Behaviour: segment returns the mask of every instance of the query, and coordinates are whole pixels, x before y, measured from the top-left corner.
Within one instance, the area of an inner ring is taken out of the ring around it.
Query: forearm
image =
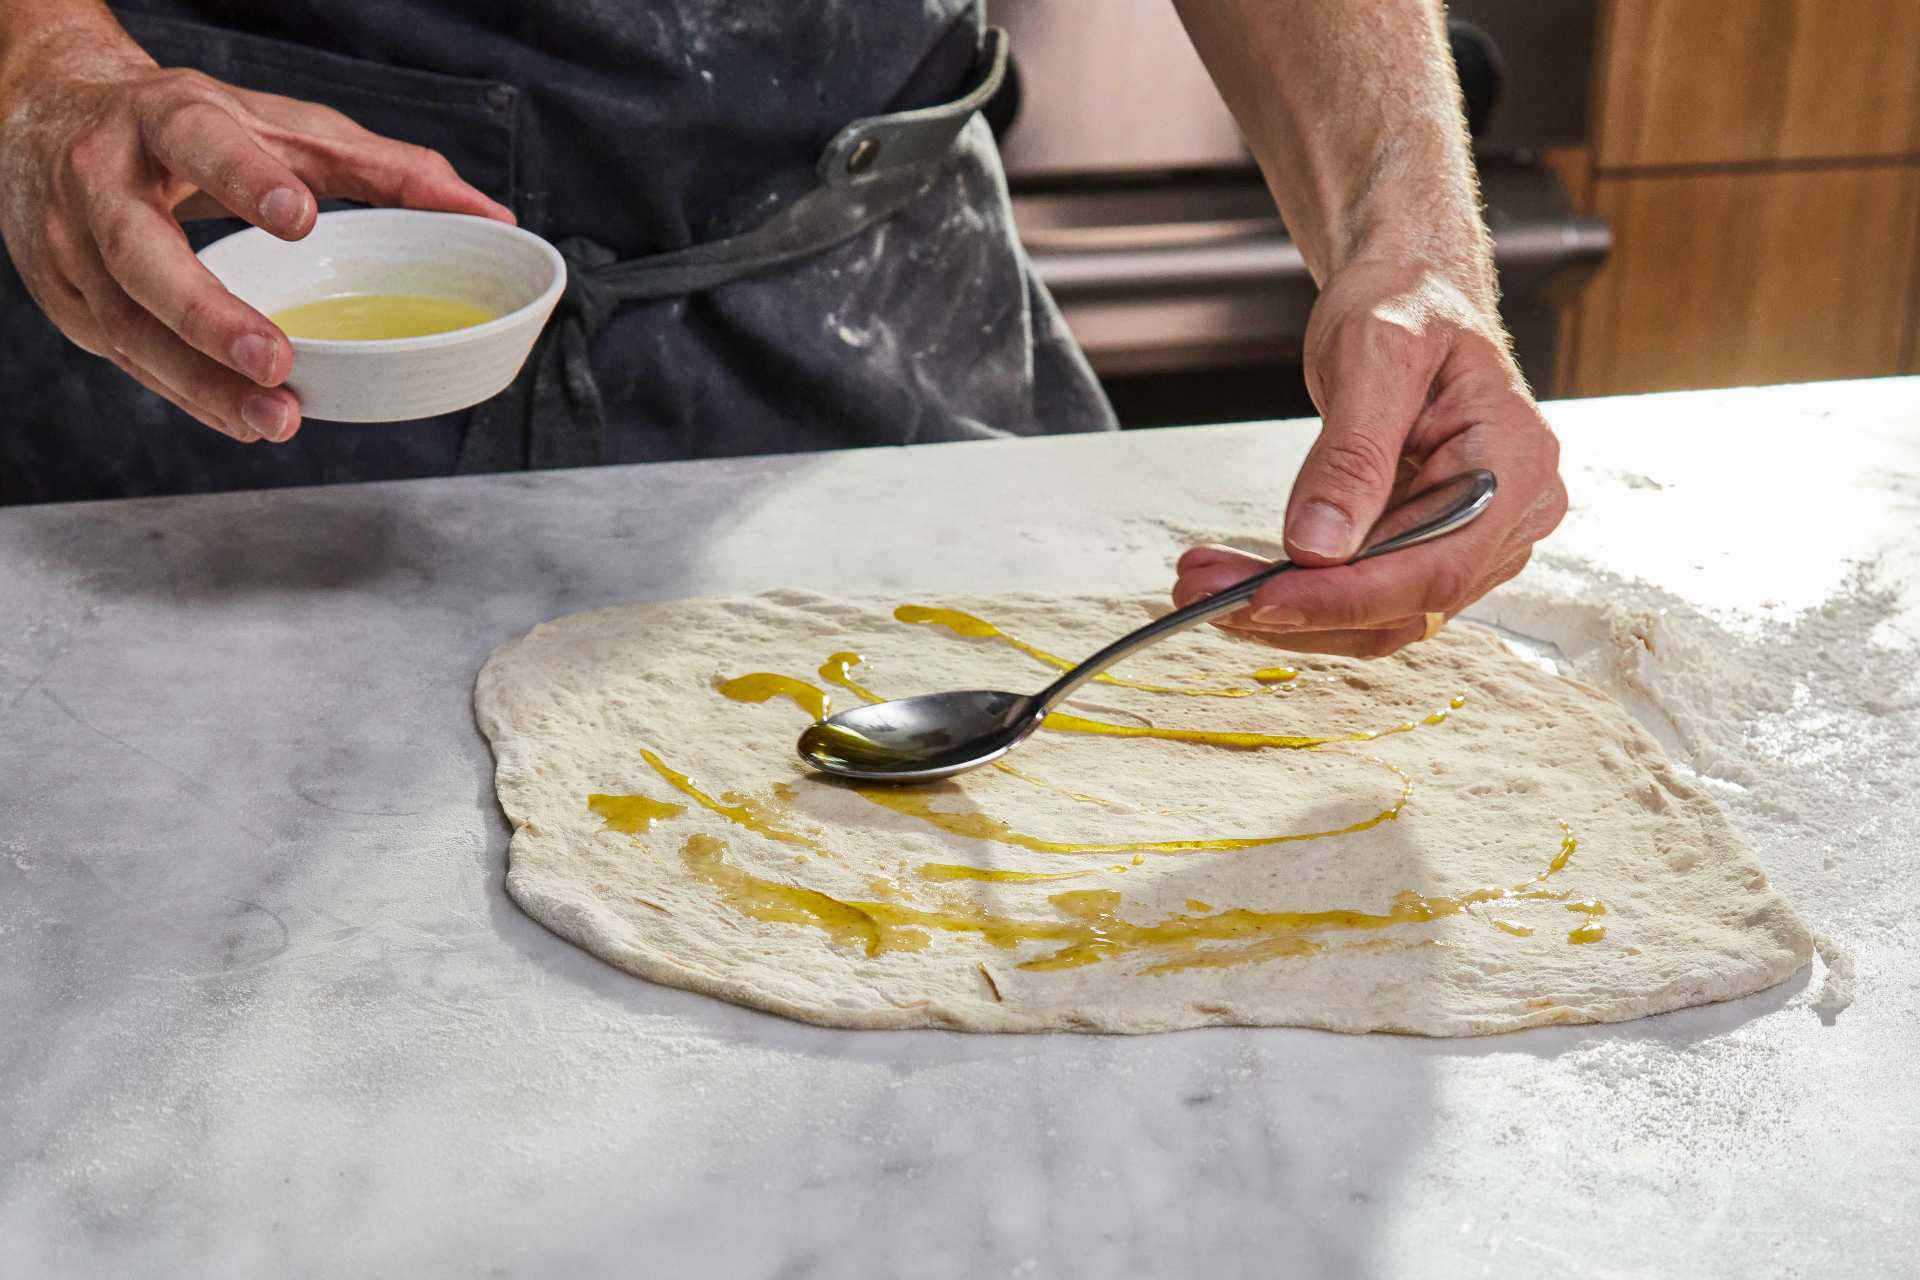
[[[1440,7],[1436,0],[1174,0],[1190,34],[1237,120],[1318,283],[1356,262],[1374,261],[1417,266],[1439,273],[1487,315],[1493,314],[1497,287]]]

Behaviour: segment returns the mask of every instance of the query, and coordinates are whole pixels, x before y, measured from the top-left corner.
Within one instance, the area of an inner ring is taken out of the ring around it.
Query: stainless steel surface
[[[796,746],[804,762],[823,772],[862,780],[900,783],[942,779],[1003,757],[1039,728],[1048,712],[1082,685],[1117,662],[1172,635],[1238,607],[1268,581],[1296,566],[1282,559],[1226,589],[1153,620],[1105,646],[1034,696],[987,690],[941,693],[886,701],[847,710],[806,728]],[[1474,469],[1411,497],[1377,521],[1354,561],[1372,558],[1437,538],[1473,520],[1485,509],[1498,487],[1494,474]]]
[[[1015,193],[1014,214],[1030,257],[1097,372],[1108,376],[1296,360],[1317,290],[1303,256],[1288,235],[1263,184],[1253,176],[1197,175],[1183,180],[1121,185],[1076,185]],[[1555,388],[1558,310],[1607,258],[1613,237],[1605,223],[1572,213],[1562,188],[1548,171],[1532,166],[1488,165],[1482,175],[1495,258],[1503,286],[1502,310],[1528,378],[1543,396]]]
[[[1172,228],[1089,228],[1079,243],[1070,235],[1043,236],[1028,249],[1042,280],[1059,296],[1071,298],[1078,295],[1214,285],[1274,283],[1313,286],[1303,255],[1275,220],[1260,223],[1197,223],[1190,241],[1179,243]],[[1603,260],[1612,242],[1608,227],[1594,218],[1572,218],[1514,226],[1495,236],[1496,261],[1504,271],[1558,268]],[[1162,243],[1125,243],[1126,239],[1146,240],[1158,235]]]

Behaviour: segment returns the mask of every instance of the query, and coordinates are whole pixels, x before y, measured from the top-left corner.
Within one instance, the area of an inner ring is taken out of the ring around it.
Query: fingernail
[[[1316,500],[1307,503],[1286,532],[1289,543],[1298,550],[1329,558],[1345,558],[1352,550],[1351,542],[1353,534],[1351,523],[1344,512],[1327,502]]]
[[[272,342],[261,335],[250,333],[242,336],[234,342],[231,351],[232,363],[256,383],[267,384],[273,376],[274,350]]]
[[[1250,612],[1250,621],[1256,625],[1281,629],[1295,629],[1303,626],[1306,620],[1305,615],[1297,609],[1285,606],[1260,606]]]
[[[260,211],[263,219],[269,226],[288,231],[294,230],[304,215],[306,208],[306,198],[300,193],[288,187],[276,187],[261,202]]]
[[[242,406],[242,418],[248,427],[270,440],[280,442],[287,438],[288,412],[285,402],[273,396],[256,396],[248,399]]]

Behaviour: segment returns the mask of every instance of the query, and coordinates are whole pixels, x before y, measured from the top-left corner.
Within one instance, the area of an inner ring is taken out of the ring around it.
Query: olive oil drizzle
[[[1079,802],[1095,804],[1110,808],[1123,809],[1127,807],[1120,802],[1089,793],[1078,792],[1045,779],[1023,772],[1003,759],[990,762],[994,768],[1040,789],[1051,791]]]
[[[699,788],[688,776],[673,769],[651,750],[643,748],[639,751],[643,760],[672,787],[696,801],[700,806],[746,829],[781,843],[800,846],[819,852],[824,851],[818,841],[809,836],[787,830],[774,824],[764,811],[764,806],[748,797],[738,795],[716,798]]]
[[[993,623],[961,611],[916,605],[901,605],[894,612],[895,620],[912,625],[931,625],[943,627],[962,637],[995,639],[1049,667],[1064,671],[1072,668],[1076,663],[1041,649],[1003,631]],[[1257,695],[1265,690],[1236,687],[1186,687],[1147,683],[1103,673],[1093,677],[1093,682],[1148,692],[1188,696],[1240,698]],[[1271,667],[1252,673],[1251,678],[1263,685],[1284,683],[1297,677],[1297,671],[1283,667]]]
[[[1329,736],[1281,735],[1241,731],[1119,724],[1062,712],[1049,713],[1042,722],[1042,728],[1052,731],[1129,738],[1141,738],[1243,749],[1305,749],[1333,743],[1370,741],[1445,722],[1450,712],[1466,704],[1465,692],[1454,695],[1447,708],[1440,708],[1417,721],[1409,721],[1381,730],[1366,730]],[[851,671],[865,660],[859,653],[843,651],[832,654],[817,672],[826,683],[848,690],[870,704],[885,700],[852,678]]]
[[[1384,913],[1345,908],[1315,911],[1260,911],[1237,907],[1214,911],[1193,900],[1186,910],[1150,924],[1131,922],[1118,914],[1122,895],[1111,889],[1067,891],[1046,899],[1065,921],[1002,916],[975,904],[951,904],[938,911],[886,901],[847,901],[814,889],[767,879],[725,861],[725,842],[705,833],[690,836],[681,851],[690,871],[716,888],[731,907],[757,919],[819,926],[838,944],[859,946],[869,955],[926,948],[930,930],[974,933],[1001,949],[1027,942],[1058,942],[1060,950],[1019,963],[1021,970],[1074,968],[1126,952],[1169,952],[1142,972],[1152,975],[1200,966],[1215,967],[1310,954],[1324,948],[1317,935],[1428,922],[1467,911],[1481,903],[1506,899],[1565,899],[1567,894],[1542,883],[1566,867],[1578,843],[1562,822],[1562,842],[1554,859],[1537,876],[1510,887],[1486,886],[1455,895],[1424,895],[1410,890],[1397,893]],[[647,749],[641,756],[663,779],[707,809],[753,832],[826,852],[817,842],[773,824],[759,805],[738,796],[713,797]],[[928,864],[942,868],[930,878],[1033,882],[1081,873],[981,872],[953,864]],[[1593,920],[1607,908],[1590,900],[1562,905],[1586,915],[1587,923],[1569,934],[1569,942],[1596,942],[1606,931]],[[778,799],[790,802],[790,789]]]
[[[1019,833],[990,815],[936,810],[924,790],[896,786],[849,783],[850,789],[872,803],[962,837],[990,841],[1043,853],[1091,854],[1135,851],[1160,854],[1234,850],[1353,834],[1395,819],[1411,797],[1412,781],[1403,771],[1375,756],[1368,758],[1396,772],[1403,786],[1393,806],[1340,828],[1269,836],[1195,839],[1169,841],[1059,842]],[[1331,739],[1170,729],[1158,730],[1052,715],[1046,725],[1059,718],[1076,725],[1096,726],[1086,730],[1130,737],[1160,735],[1175,741],[1191,741],[1231,747],[1243,745],[1313,747],[1335,742],[1373,740],[1381,733],[1366,733]],[[777,695],[787,696],[807,711],[812,709],[798,690],[818,694],[824,707],[827,694],[803,682],[767,672],[724,682],[717,688],[726,697],[759,702]],[[817,671],[825,682],[847,689],[871,704],[882,699],[853,679],[850,671],[864,660],[857,652],[843,651],[833,653]],[[1011,775],[1048,789],[1061,790],[1050,783],[1008,768]],[[701,796],[681,774],[668,780],[689,795]],[[995,875],[981,871],[980,879],[1020,879],[1015,874]],[[1440,710],[1426,720],[1438,724],[1448,713]],[[1410,723],[1383,732],[1402,732],[1416,727]],[[646,752],[650,764],[662,770],[657,758]],[[1456,707],[1464,701],[1464,694],[1453,701]],[[927,864],[934,867],[949,867],[957,864]]]
[[[1400,793],[1392,806],[1347,826],[1324,831],[1248,837],[1221,837],[1163,841],[1056,842],[1015,831],[1002,821],[981,813],[957,813],[934,809],[925,790],[855,784],[851,789],[867,800],[900,815],[915,818],[951,834],[1049,854],[1106,854],[1126,852],[1162,855],[1228,851],[1356,833],[1396,819],[1412,795],[1412,779],[1398,767],[1377,758],[1369,758],[1393,771],[1402,780]],[[643,747],[641,757],[669,785],[708,810],[754,832],[782,842],[822,851],[817,840],[779,827],[761,805],[742,795],[711,796],[688,776],[673,769],[657,754]],[[1022,879],[1024,875],[982,875],[982,879]],[[935,872],[933,878],[961,878]],[[641,801],[645,797],[622,797]]]
[[[1091,874],[1088,870],[1056,872],[1041,872],[979,867],[968,864],[924,863],[918,869],[918,874],[924,878],[944,881],[971,880],[1018,883],[1070,879]]]
[[[620,795],[595,793],[588,796],[588,808],[602,818],[607,829],[624,834],[645,834],[657,821],[676,816],[685,811],[685,806],[654,800],[641,794]]]
[[[763,703],[775,697],[787,697],[817,722],[826,718],[830,708],[830,695],[808,682],[776,673],[758,672],[719,682],[714,686],[721,695],[735,701],[753,703]]]
[[[1236,906],[1217,911],[1198,899],[1155,923],[1137,923],[1120,916],[1121,894],[1115,889],[1071,890],[1047,896],[1057,919],[1004,916],[965,900],[934,910],[891,901],[847,901],[817,890],[767,879],[726,861],[726,843],[711,834],[692,834],[681,847],[685,865],[735,909],[754,918],[819,927],[837,944],[859,947],[870,955],[925,948],[934,931],[973,933],[1000,949],[1041,941],[1057,949],[1017,964],[1023,970],[1075,968],[1134,951],[1162,956],[1141,972],[1154,975],[1199,966],[1235,965],[1323,950],[1319,936],[1332,931],[1376,930],[1472,912],[1506,935],[1529,937],[1532,927],[1473,910],[1489,903],[1552,900],[1585,918],[1567,937],[1570,944],[1592,943],[1606,937],[1604,902],[1567,902],[1568,892],[1543,883],[1567,867],[1578,842],[1563,821],[1561,847],[1543,871],[1515,886],[1485,886],[1454,895],[1397,894],[1385,910],[1259,911]],[[1388,761],[1367,756],[1400,776],[1402,787],[1395,805],[1348,826],[1319,832],[1161,841],[1062,842],[1026,835],[987,815],[935,809],[926,790],[858,785],[851,788],[874,804],[954,835],[1051,855],[1132,853],[1135,866],[1146,856],[1238,850],[1350,834],[1396,819],[1412,795],[1412,778]],[[1375,739],[1441,723],[1466,701],[1463,693],[1429,716],[1381,730],[1319,737],[1116,724],[1063,713],[1050,714],[1043,726],[1051,730],[1239,748],[1317,749]],[[790,829],[780,817],[796,793],[783,783],[775,787],[776,805],[736,793],[710,794],[651,750],[641,749],[642,758],[672,789],[737,826],[784,844],[830,854],[818,838]],[[803,680],[762,671],[715,683],[716,691],[735,701],[760,702],[784,696],[818,722],[829,713],[831,694]],[[639,795],[595,794],[587,802],[609,829],[637,836],[688,807]],[[963,636],[995,638],[1053,668],[1070,664],[959,611],[902,606],[894,616],[904,623],[943,625]],[[1096,874],[1099,868],[1052,872],[926,862],[917,870],[926,880],[1037,883]],[[851,675],[862,655],[840,650],[818,668],[819,679],[871,703],[882,700]],[[1198,690],[1101,677],[1103,682],[1158,693],[1243,697],[1252,690]],[[1088,802],[1112,804],[1003,765],[1003,771],[1032,784]],[[1295,679],[1292,668],[1269,668],[1251,674],[1262,683]]]
[[[1075,968],[1129,953],[1161,953],[1163,957],[1142,971],[1150,976],[1193,967],[1223,967],[1324,950],[1320,935],[1428,922],[1464,912],[1476,896],[1424,896],[1409,890],[1396,895],[1383,913],[1342,908],[1314,911],[1261,911],[1235,907],[1212,912],[1178,912],[1146,925],[1120,916],[1121,893],[1111,889],[1073,890],[1047,896],[1057,919],[1004,916],[969,902],[934,910],[888,901],[848,901],[808,888],[766,879],[726,861],[723,841],[702,832],[688,837],[681,852],[690,873],[715,887],[730,907],[756,919],[821,927],[835,943],[861,948],[868,956],[926,949],[930,930],[975,934],[996,948],[1009,949],[1027,942],[1057,943],[1058,950],[1019,962],[1016,967],[1030,972]]]
[[[1566,910],[1582,913],[1585,917],[1584,922],[1568,933],[1568,942],[1576,945],[1597,942],[1606,936],[1607,928],[1598,923],[1598,917],[1606,913],[1607,907],[1599,899],[1565,903]]]
[[[848,650],[831,654],[818,670],[819,676],[828,683],[846,689],[870,704],[884,700],[854,681],[850,674],[853,667],[861,664],[864,660],[860,654]]]

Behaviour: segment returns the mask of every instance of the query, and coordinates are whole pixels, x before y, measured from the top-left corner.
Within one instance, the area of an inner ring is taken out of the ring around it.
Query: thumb
[[[1285,544],[1289,558],[1304,565],[1327,565],[1347,562],[1360,548],[1364,536],[1385,509],[1395,486],[1405,442],[1426,399],[1430,373],[1390,360],[1362,360],[1353,353],[1335,351],[1320,369],[1322,428],[1293,484],[1285,522]]]

